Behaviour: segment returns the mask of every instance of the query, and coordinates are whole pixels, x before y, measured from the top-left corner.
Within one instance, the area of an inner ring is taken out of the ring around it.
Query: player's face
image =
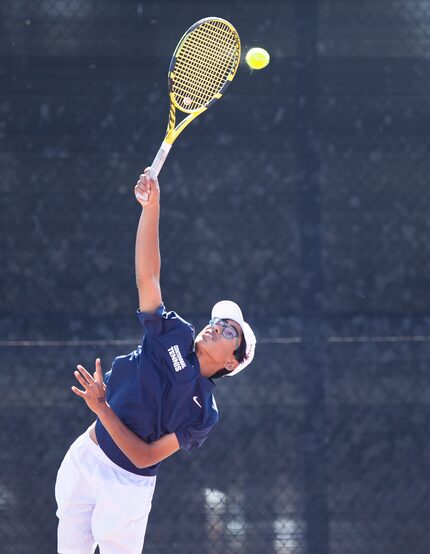
[[[240,325],[233,320],[225,319],[212,319],[199,334],[196,339],[196,346],[199,352],[204,353],[214,361],[219,362],[219,367],[223,367],[226,360],[234,356],[234,352],[239,346],[242,336],[242,331]]]

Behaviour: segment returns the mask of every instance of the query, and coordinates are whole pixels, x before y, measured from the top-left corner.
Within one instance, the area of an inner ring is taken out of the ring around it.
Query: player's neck
[[[207,356],[205,352],[201,352],[197,351],[196,354],[199,361],[201,375],[207,378],[209,378],[219,371],[220,367],[219,368],[219,363],[215,362]]]

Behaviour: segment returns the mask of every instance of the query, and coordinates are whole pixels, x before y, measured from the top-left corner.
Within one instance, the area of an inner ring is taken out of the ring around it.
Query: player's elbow
[[[136,283],[139,295],[140,298],[147,299],[150,301],[155,298],[157,298],[161,295],[160,288],[160,284],[159,279],[157,275],[153,275],[148,277],[139,277],[136,279]]]
[[[132,464],[136,467],[136,468],[140,470],[148,468],[152,464],[147,463],[143,463],[139,461],[136,462]]]
[[[138,280],[137,284],[139,299],[139,307],[141,312],[154,313],[156,309],[160,306],[162,302],[161,297],[161,291],[159,282],[158,278],[154,278],[143,282]]]
[[[156,461],[152,459],[150,455],[148,453],[144,453],[139,455],[133,460],[132,459],[133,466],[134,464],[137,469],[144,469],[153,466],[156,462]]]
[[[159,288],[159,274],[156,270],[152,271],[148,270],[144,272],[139,272],[136,276],[136,285],[139,290],[151,290]]]

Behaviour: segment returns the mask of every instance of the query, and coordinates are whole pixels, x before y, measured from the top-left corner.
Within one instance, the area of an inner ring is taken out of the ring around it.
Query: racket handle
[[[154,178],[156,178],[160,172],[163,166],[172,145],[164,141],[163,142],[151,166],[150,174]]]

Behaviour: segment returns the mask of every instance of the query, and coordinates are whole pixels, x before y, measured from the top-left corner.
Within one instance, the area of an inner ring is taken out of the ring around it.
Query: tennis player
[[[159,463],[180,449],[188,451],[201,446],[219,419],[214,395],[214,378],[236,375],[253,360],[256,340],[238,305],[230,301],[220,301],[213,307],[210,321],[195,338],[194,327],[172,311],[167,311],[162,302],[160,287],[159,219],[160,197],[158,181],[151,178],[149,167],[140,177],[135,188],[135,195],[142,208],[136,239],[135,263],[139,303],[138,318],[143,327],[143,341],[131,354],[116,357],[104,380],[100,360],[96,360],[94,374],[78,364],[75,376],[81,387],[72,386],[73,392],[84,400],[97,417],[95,423],[71,445],[58,471],[55,490],[58,507],[58,553],[63,554],[91,554],[99,546],[101,554],[141,554]]]

